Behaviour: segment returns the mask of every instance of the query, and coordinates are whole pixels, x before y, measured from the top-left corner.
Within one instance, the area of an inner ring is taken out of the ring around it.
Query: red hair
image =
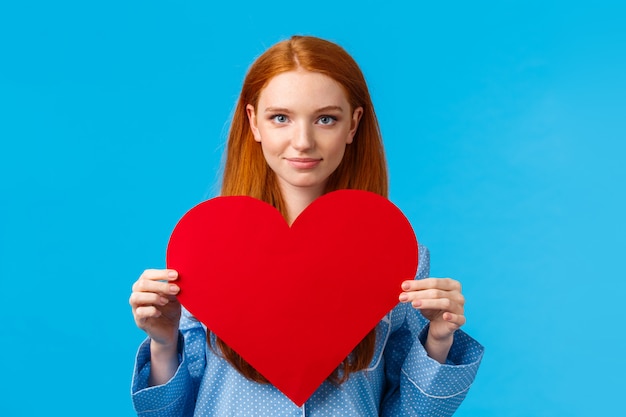
[[[376,193],[388,198],[388,186],[387,171],[381,134],[365,79],[357,63],[343,48],[331,42],[318,38],[306,36],[294,36],[289,39],[275,44],[259,57],[248,70],[234,114],[230,128],[222,184],[221,194],[225,196],[242,195],[250,196],[272,204],[286,217],[286,208],[274,173],[267,164],[263,155],[260,143],[255,141],[247,118],[246,107],[249,103],[256,109],[261,92],[274,76],[286,72],[301,69],[326,75],[338,82],[344,89],[352,110],[362,106],[363,114],[352,143],[347,145],[342,162],[328,180],[325,192],[343,189],[358,189]],[[366,369],[373,357],[376,333],[373,329],[328,379],[340,383],[348,379],[350,373]],[[247,378],[259,382],[268,381],[218,338],[217,345],[225,359]]]

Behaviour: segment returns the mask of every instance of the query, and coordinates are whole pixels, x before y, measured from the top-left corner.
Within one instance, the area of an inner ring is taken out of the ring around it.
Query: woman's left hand
[[[400,301],[404,303],[410,302],[414,308],[419,309],[425,318],[430,321],[430,325],[428,337],[431,345],[447,346],[446,353],[452,343],[454,332],[465,324],[464,308],[465,300],[461,292],[461,283],[450,278],[427,278],[420,280],[408,280],[402,283],[402,292],[399,297]]]

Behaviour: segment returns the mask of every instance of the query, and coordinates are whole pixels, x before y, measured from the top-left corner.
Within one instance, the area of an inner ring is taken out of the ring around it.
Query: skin
[[[276,174],[281,192],[287,204],[288,212],[288,219],[289,224],[314,200],[322,195],[328,178],[341,162],[347,145],[352,142],[363,111],[361,107],[352,110],[342,86],[329,77],[322,74],[299,70],[280,74],[271,79],[260,95],[256,110],[251,104],[246,107],[249,121],[255,140],[261,144],[264,156],[270,167]]]
[[[313,201],[322,195],[328,178],[341,162],[346,148],[352,142],[363,112],[362,108],[351,109],[342,86],[326,75],[300,70],[280,74],[273,78],[262,91],[256,108],[248,104],[246,109],[251,129],[255,139],[262,148],[265,159],[276,174],[287,208],[289,225]],[[133,286],[130,301],[136,325],[150,336],[151,362],[150,386],[164,384],[174,375],[179,364],[177,355],[178,327],[182,308],[175,297],[180,288],[174,283],[178,276],[177,271],[149,269],[143,272]],[[430,322],[425,348],[429,356],[441,363],[445,362],[453,341],[454,332],[465,323],[464,300],[459,282],[449,278],[428,278],[420,281],[410,280],[403,282],[399,301],[419,309]]]
[[[151,371],[149,382],[151,386],[164,384],[174,375],[179,364],[177,352],[178,332],[178,326],[181,313],[181,307],[175,296],[180,290],[177,285],[173,283],[178,277],[178,273],[173,270],[162,270],[150,269],[144,271],[132,287],[132,292],[129,300],[133,313],[136,325],[147,333],[151,340],[150,344],[151,358]]]

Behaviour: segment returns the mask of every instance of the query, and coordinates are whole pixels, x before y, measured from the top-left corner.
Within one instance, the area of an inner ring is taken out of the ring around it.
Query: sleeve
[[[174,376],[166,384],[155,386],[148,386],[148,379],[150,372],[150,339],[145,340],[140,347],[136,358],[131,387],[131,396],[135,410],[138,416],[151,417],[188,416],[193,414],[199,386],[203,375],[206,363],[206,333],[203,327],[187,310],[183,308],[180,322],[178,347],[179,351],[179,366]]]
[[[385,370],[387,386],[381,407],[381,416],[452,416],[465,397],[474,379],[483,355],[484,348],[477,342],[461,330],[457,330],[446,364],[441,364],[428,356],[423,345],[428,333],[428,322],[419,311],[406,304],[399,304],[392,313],[392,332],[385,350]],[[422,279],[429,276],[429,253],[427,248],[420,245],[419,250],[420,265],[415,279]]]

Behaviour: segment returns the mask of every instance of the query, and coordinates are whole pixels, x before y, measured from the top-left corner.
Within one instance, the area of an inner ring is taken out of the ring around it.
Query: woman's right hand
[[[180,289],[174,282],[178,277],[177,271],[169,269],[159,270],[149,269],[144,271],[138,280],[134,283],[129,301],[134,317],[137,326],[146,332],[152,341],[162,346],[175,346],[178,341],[178,329],[181,312],[181,306],[176,297]]]

